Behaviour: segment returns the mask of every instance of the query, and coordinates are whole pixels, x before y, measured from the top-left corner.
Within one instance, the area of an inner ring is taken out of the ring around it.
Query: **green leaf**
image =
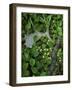
[[[45,72],[41,72],[40,76],[46,76],[48,74]]]
[[[45,49],[46,48],[46,44],[42,44],[42,48]]]
[[[35,65],[35,59],[31,58],[30,61],[30,65],[33,66]]]
[[[38,61],[36,61],[36,65],[37,69],[41,69],[42,68],[42,64]]]
[[[28,53],[24,53],[26,59],[27,58],[29,57]]]
[[[62,32],[57,33],[61,36],[62,36]]]
[[[31,67],[32,73],[36,74],[38,71],[36,67],[32,67],[32,69]]]
[[[38,48],[35,46],[31,49],[31,54],[33,57],[37,57],[39,54]]]
[[[23,68],[25,71],[28,67],[28,63],[23,63]]]
[[[39,38],[36,34],[33,39],[34,39],[34,43],[35,42],[39,40]]]
[[[30,71],[27,70],[23,71],[22,77],[23,76],[24,77],[28,77],[30,73],[28,72]]]
[[[48,45],[49,47],[53,47],[53,43],[50,41],[49,40]]]
[[[48,65],[51,64],[51,59],[49,57],[46,61]]]
[[[31,24],[28,20],[28,22],[25,27],[26,27],[27,31],[28,30],[31,28]]]

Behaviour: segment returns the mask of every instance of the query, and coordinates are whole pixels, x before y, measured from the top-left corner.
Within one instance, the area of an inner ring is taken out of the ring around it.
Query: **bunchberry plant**
[[[22,34],[21,32],[22,42],[21,40],[22,50],[21,48],[22,52],[21,54],[22,56],[22,64],[21,68],[22,72],[22,77],[39,76],[47,76],[58,75],[62,75],[63,73],[63,15],[55,14],[43,14],[27,13],[22,13],[21,17],[22,19],[22,24],[21,22],[22,27],[21,30]]]

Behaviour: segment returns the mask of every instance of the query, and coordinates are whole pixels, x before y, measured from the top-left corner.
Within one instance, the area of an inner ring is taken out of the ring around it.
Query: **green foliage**
[[[62,44],[63,40],[63,17],[62,15],[40,14],[26,13],[22,13],[22,41],[23,42],[24,39],[25,42],[23,43],[22,43],[22,67],[21,66],[22,72],[22,77],[37,76],[41,76],[58,75],[62,75],[63,73],[63,42]],[[38,36],[36,33],[33,37],[33,41],[34,40],[32,47],[30,47],[26,46],[26,42],[26,38],[25,37],[29,35],[34,34],[36,32],[40,32],[42,34],[48,32],[48,36],[46,35]],[[60,42],[57,43],[58,39],[59,39]],[[56,55],[53,55],[53,51],[54,53]],[[59,38],[60,36],[61,40]],[[59,43],[59,46],[58,44]],[[56,47],[58,48],[55,48]]]
[[[31,49],[31,54],[33,57],[37,57],[39,54],[38,50],[36,46],[33,46]]]
[[[36,67],[32,67],[34,68],[31,68],[33,75],[37,73],[38,72]]]
[[[31,58],[30,61],[30,65],[33,66],[35,65],[35,59]]]
[[[23,69],[26,70],[28,67],[28,63],[24,63],[23,65]]]
[[[41,76],[46,76],[47,74],[47,73],[42,71],[40,75]]]
[[[23,77],[28,77],[30,75],[28,70],[24,70],[22,74]]]

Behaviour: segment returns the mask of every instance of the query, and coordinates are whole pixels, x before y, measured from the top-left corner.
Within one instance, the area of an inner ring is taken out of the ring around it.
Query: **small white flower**
[[[43,54],[46,55],[46,52]]]
[[[48,46],[48,41],[47,44]]]
[[[46,51],[46,49],[43,50]]]
[[[49,53],[46,54],[49,55]]]
[[[42,50],[43,49],[40,49],[40,53]]]
[[[61,62],[61,60],[58,61]]]
[[[43,57],[44,59],[44,56]]]
[[[45,50],[48,51],[48,49]]]

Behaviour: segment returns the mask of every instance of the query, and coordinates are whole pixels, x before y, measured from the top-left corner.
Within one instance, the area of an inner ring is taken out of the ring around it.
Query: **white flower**
[[[40,49],[40,53],[42,50],[43,49]]]
[[[44,56],[43,57],[44,59]]]
[[[46,51],[46,49],[43,50]]]
[[[48,49],[45,50],[48,51]]]
[[[46,55],[46,52],[43,54]]]

